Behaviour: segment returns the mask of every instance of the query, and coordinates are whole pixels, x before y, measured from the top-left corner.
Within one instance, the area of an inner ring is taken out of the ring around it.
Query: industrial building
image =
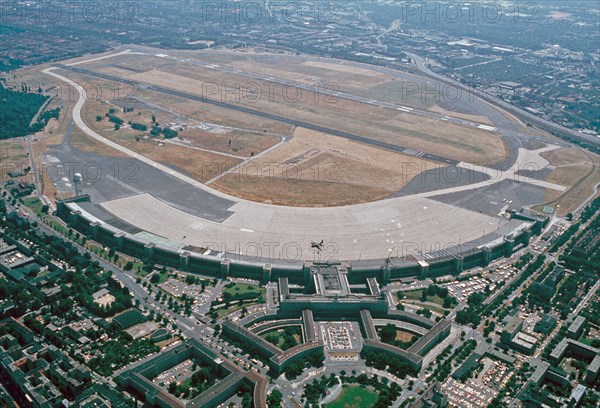
[[[314,313],[324,316],[329,315],[333,317],[344,315],[358,315],[362,309],[366,309],[376,313],[386,313],[388,308],[387,300],[380,290],[377,280],[373,278],[367,278],[364,282],[368,290],[366,294],[357,292],[352,289],[348,279],[350,267],[349,263],[334,262],[330,263],[310,263],[302,293],[290,293],[288,278],[282,277],[278,279],[280,295],[280,309],[283,314],[298,314],[308,308]]]
[[[504,344],[509,345],[511,341],[522,328],[523,326],[523,319],[515,315],[506,325],[503,330],[501,334],[501,342]]]

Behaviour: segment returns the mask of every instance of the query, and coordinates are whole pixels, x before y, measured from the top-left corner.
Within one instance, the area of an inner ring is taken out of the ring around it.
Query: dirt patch
[[[94,300],[94,303],[98,304],[100,306],[105,307],[111,304],[115,301],[115,297],[113,295],[109,294],[105,294],[99,298]]]
[[[420,172],[437,167],[438,164],[417,158],[364,145],[341,138],[300,128],[295,133],[293,139],[276,147],[258,158],[237,168],[210,185],[216,189],[254,201],[267,202],[284,205],[309,206],[333,206],[367,202],[383,198],[398,191]]]
[[[204,130],[191,128],[180,133],[180,138],[182,142],[194,147],[245,157],[251,157],[271,147],[280,142],[280,138],[266,134],[254,133],[243,131],[224,128],[217,128],[210,130]]]
[[[541,154],[556,168],[550,174],[546,180],[570,187],[566,192],[561,194],[557,192],[548,190],[545,197],[547,203],[558,207],[557,211],[560,216],[564,216],[573,211],[593,194],[594,188],[600,181],[600,175],[598,171],[600,167],[600,160],[598,156],[578,148],[573,147],[571,148],[563,148]]]
[[[398,340],[403,342],[407,342],[412,340],[415,335],[412,333],[405,331],[401,330],[397,330],[395,340]]]
[[[5,182],[10,179],[8,172],[23,171],[26,167],[30,166],[30,162],[28,154],[28,150],[25,138],[15,138],[17,139],[0,140],[0,182]]]

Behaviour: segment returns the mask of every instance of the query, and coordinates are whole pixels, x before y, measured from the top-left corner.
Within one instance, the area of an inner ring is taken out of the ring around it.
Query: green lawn
[[[227,315],[241,309],[245,306],[249,306],[251,304],[235,304],[230,306],[217,309],[216,310],[219,318]]]
[[[248,306],[260,303],[264,303],[266,294],[266,289],[257,285],[242,283],[230,283],[223,289],[222,296],[223,300],[221,304],[225,304],[226,306],[216,309],[218,316],[221,317]]]
[[[39,198],[37,197],[31,196],[29,197],[22,198],[22,200],[23,204],[30,208],[30,209],[38,215],[40,215],[43,204]]]
[[[284,329],[278,328],[280,329],[274,329],[261,334],[260,337],[268,341],[278,347],[282,348],[284,351],[301,343],[302,343],[302,336],[297,334],[292,334],[294,341],[288,342],[291,344],[284,345],[285,341],[285,336]],[[300,333],[300,329],[297,325],[296,328],[292,328],[292,330],[296,330]]]
[[[47,225],[51,227],[53,229],[64,235],[66,235],[68,231],[68,229],[64,227],[61,223],[51,217],[46,219],[46,221]]]
[[[283,337],[283,329],[274,329],[261,334],[260,335],[262,338],[270,342],[279,347],[281,343],[283,343],[284,338]],[[272,340],[274,341],[269,341]]]
[[[422,290],[413,290],[415,291],[398,292],[398,294],[400,294],[404,295],[404,299],[421,301]],[[441,306],[443,306],[443,299],[437,295],[432,295],[434,296],[427,296],[427,301],[439,304]]]
[[[349,386],[343,389],[339,397],[334,401],[326,405],[326,408],[369,408],[375,405],[378,398],[378,394],[362,386]]]
[[[223,293],[230,293],[235,296],[236,294],[241,295],[248,293],[255,293],[259,292],[262,294],[266,294],[266,289],[260,287],[256,285],[249,284],[243,283],[236,283],[230,287],[226,287],[223,289]]]

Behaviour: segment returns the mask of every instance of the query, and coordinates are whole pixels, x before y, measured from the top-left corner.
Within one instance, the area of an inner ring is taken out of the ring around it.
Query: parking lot
[[[509,367],[505,362],[496,361],[486,357],[481,361],[484,367],[475,381],[481,385],[489,387],[491,390],[498,391],[504,387],[512,375],[511,367]]]
[[[360,330],[357,322],[325,322],[320,324],[320,335],[325,345],[325,351],[329,359],[334,360],[352,360],[356,359],[362,348],[362,338],[360,334]]]
[[[214,289],[208,285],[203,289],[201,285],[190,285],[173,278],[169,278],[168,280],[158,285],[163,290],[172,296],[178,298],[180,298],[183,294],[194,299],[194,305],[196,309],[205,305],[209,302],[211,302],[211,298]]]
[[[192,360],[188,359],[177,365],[161,373],[152,380],[155,383],[165,387],[172,382],[179,384],[189,377],[193,374],[192,369],[194,364]]]
[[[450,405],[462,408],[485,408],[492,400],[494,396],[491,392],[484,387],[470,382],[464,384],[451,378],[447,382],[442,385],[441,390],[447,395]]]
[[[448,289],[450,293],[460,301],[465,301],[473,293],[485,291],[486,287],[492,292],[503,285],[514,276],[517,270],[509,264],[501,264],[494,270],[487,270],[482,272],[480,276],[474,276],[462,282],[455,282],[445,285]]]

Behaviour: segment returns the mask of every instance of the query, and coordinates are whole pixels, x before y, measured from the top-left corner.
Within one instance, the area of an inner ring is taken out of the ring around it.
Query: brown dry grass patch
[[[16,139],[0,140],[0,182],[5,182],[9,180],[8,172],[11,171],[21,170],[21,171],[30,165],[30,163],[26,141],[24,138],[14,138]]]
[[[335,182],[323,182],[308,180],[296,180],[280,178],[260,177],[251,180],[247,177],[243,179],[238,177],[227,177],[210,185],[223,192],[250,200],[269,204],[313,207],[332,206],[339,206],[371,201],[375,198],[382,197],[388,194],[386,190],[378,188],[352,185]]]
[[[600,181],[600,174],[598,170],[600,167],[600,161],[598,156],[575,147],[563,148],[544,153],[543,157],[547,159],[555,168],[546,180],[570,187],[565,193],[561,193],[551,190],[547,190],[545,198],[548,203],[555,206],[560,206],[557,211],[559,215],[563,216],[573,211],[593,194],[594,188]]]
[[[399,190],[421,171],[435,168],[438,164],[417,158],[364,145],[341,138],[300,128],[294,133],[294,138],[224,176],[210,186],[225,192],[254,201],[300,206],[335,206],[362,203],[384,198]]]
[[[251,104],[242,97],[239,101],[239,105],[288,117],[360,135],[366,135],[373,139],[432,153],[477,164],[487,164],[502,160],[507,156],[506,149],[499,135],[477,129],[460,126],[443,121],[421,117],[346,100],[337,99],[337,103],[327,103],[324,99],[315,104],[313,95],[305,91],[297,102],[291,103],[283,98],[283,87],[274,85],[273,98],[264,98]],[[157,71],[150,71],[132,76],[139,80],[160,86],[200,95],[206,92],[205,82],[181,75]]]
[[[493,127],[493,124],[490,119],[484,116],[480,115],[473,115],[452,111],[447,110],[437,105],[435,105],[428,109],[428,110],[432,112],[438,113],[444,115],[460,118],[488,125]]]
[[[397,329],[396,336],[395,340],[397,340],[405,342],[411,341],[414,336],[415,338],[415,334],[405,331]]]
[[[279,143],[280,138],[266,134],[260,134],[228,129],[219,129],[207,131],[199,129],[189,129],[180,133],[180,137],[191,142],[191,146],[197,147],[209,150],[245,157],[250,157],[259,153]]]

